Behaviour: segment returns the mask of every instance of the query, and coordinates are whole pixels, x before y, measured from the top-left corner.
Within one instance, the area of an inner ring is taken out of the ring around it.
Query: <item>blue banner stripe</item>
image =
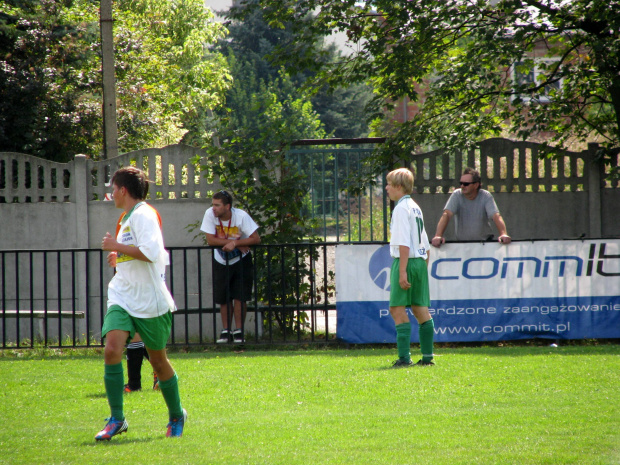
[[[465,342],[511,340],[538,338],[559,339],[620,338],[620,296],[597,297],[557,297],[506,299],[454,300],[433,300],[429,309],[435,321],[435,341],[440,342]],[[338,302],[337,338],[349,343],[395,343],[396,337],[394,323],[389,312],[388,302]],[[418,342],[417,324],[413,324],[411,342]],[[411,321],[415,323],[415,318],[410,314]]]

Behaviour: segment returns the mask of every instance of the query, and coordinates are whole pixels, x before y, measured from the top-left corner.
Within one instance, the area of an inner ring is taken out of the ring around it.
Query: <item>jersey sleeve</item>
[[[161,229],[155,212],[149,208],[144,208],[137,214],[132,215],[130,219],[136,245],[140,250],[151,262],[155,263],[159,258],[163,248],[163,239]]]
[[[403,208],[395,208],[393,212],[391,236],[390,245],[395,246],[405,246],[410,247],[411,239],[410,223],[407,210]]]
[[[201,226],[200,230],[207,234],[216,234],[216,227],[215,218],[212,208],[209,208],[205,213]]]

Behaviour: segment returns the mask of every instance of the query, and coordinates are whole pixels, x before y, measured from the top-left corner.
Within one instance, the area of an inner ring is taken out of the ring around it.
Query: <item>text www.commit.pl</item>
[[[481,334],[508,333],[515,332],[528,333],[537,332],[535,333],[546,332],[560,333],[570,331],[570,321],[569,323],[553,325],[545,323],[534,324],[510,325],[506,325],[484,326],[480,327],[476,326],[461,326],[439,327],[435,327],[435,334],[441,335],[468,334]]]

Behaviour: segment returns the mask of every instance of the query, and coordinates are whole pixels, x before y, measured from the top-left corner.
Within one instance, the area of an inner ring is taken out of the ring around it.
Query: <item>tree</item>
[[[101,139],[100,117],[102,104],[97,101],[98,82],[90,71],[93,54],[89,44],[97,41],[97,30],[94,26],[94,17],[85,10],[82,18],[72,8],[65,8],[57,2],[24,1],[0,1],[0,150],[28,153],[57,161],[65,161],[77,153],[88,153],[97,139]]]
[[[411,0],[405,1],[379,0],[370,2],[317,0],[255,0],[236,11],[241,15],[259,7],[271,26],[293,27],[292,41],[280,45],[277,54],[279,61],[292,69],[312,66],[322,81],[333,87],[354,82],[370,81],[378,93],[389,103],[406,96],[421,107],[414,119],[394,128],[383,153],[392,156],[429,144],[449,149],[460,149],[482,138],[508,131],[524,139],[545,133],[547,146],[567,147],[571,142],[600,141],[602,148],[601,155],[608,164],[620,148],[620,3],[616,0]],[[358,50],[342,62],[314,61],[316,37],[327,35],[334,31],[345,31]]]
[[[38,1],[32,0],[0,0],[0,150],[28,153],[57,161],[69,161],[77,152],[97,157],[102,151],[102,100],[98,2],[93,0]],[[208,110],[222,103],[224,93],[230,81],[224,58],[220,54],[209,51],[209,46],[225,35],[225,28],[213,21],[213,15],[200,0],[115,0],[115,59],[118,103],[119,149],[126,152],[134,149],[164,145],[181,141],[200,145],[209,137],[205,132]]]
[[[372,95],[368,86],[359,84],[340,89],[317,88],[313,94],[302,84],[314,74],[301,68],[288,72],[268,59],[279,44],[290,40],[291,30],[269,27],[260,11],[255,11],[242,20],[228,23],[230,33],[218,48],[228,59],[233,83],[226,96],[226,104],[217,111],[213,129],[214,143],[206,146],[209,156],[202,163],[207,175],[218,178],[224,187],[234,194],[237,203],[260,223],[263,246],[256,250],[258,300],[275,309],[267,314],[266,319],[274,318],[282,331],[286,333],[305,323],[306,313],[285,309],[297,302],[318,302],[322,298],[318,288],[333,290],[333,273],[329,275],[327,284],[318,279],[313,264],[318,255],[313,245],[316,226],[308,213],[312,207],[306,171],[287,158],[288,147],[294,140],[323,138],[327,136],[358,137],[366,135],[368,128],[365,107]],[[337,61],[339,56],[334,47],[324,47],[322,39],[318,38],[315,59]],[[296,250],[281,244],[308,244]],[[303,282],[298,288],[296,277]]]
[[[366,108],[372,97],[371,88],[364,84],[354,84],[335,89],[322,86],[315,88],[304,86],[304,82],[315,77],[313,72],[303,68],[287,68],[287,80],[281,80],[282,72],[282,65],[273,63],[270,58],[279,45],[293,40],[293,33],[289,27],[272,27],[267,23],[260,10],[254,10],[241,17],[232,13],[228,17],[229,35],[219,45],[219,50],[231,60],[231,73],[234,78],[234,84],[228,95],[227,108],[240,115],[246,112],[247,94],[259,91],[261,85],[272,86],[281,96],[288,94],[311,102],[321,121],[328,136],[349,138],[366,136],[369,130],[369,117]],[[317,37],[314,59],[335,62],[341,59],[341,54],[333,44],[326,46],[322,37]],[[287,88],[279,90],[273,84],[277,83],[288,84]]]
[[[283,74],[272,87],[262,86],[259,92],[246,95],[248,114],[220,118],[216,128],[217,142],[207,145],[208,157],[204,160],[195,159],[196,163],[201,163],[206,176],[215,176],[226,190],[233,193],[237,204],[260,223],[262,243],[271,247],[257,249],[255,256],[259,300],[277,308],[291,305],[316,290],[313,284],[315,279],[312,267],[307,266],[316,258],[316,251],[309,245],[297,253],[291,248],[282,248],[281,244],[293,244],[312,241],[312,222],[301,213],[307,194],[303,174],[286,159],[286,149],[292,141],[302,138],[320,138],[324,136],[320,122],[310,103],[302,98],[287,97],[281,100],[279,93],[281,89],[292,87],[287,77]],[[285,310],[277,310],[272,313],[284,333],[304,323],[306,314]],[[306,280],[298,288],[295,274],[290,270],[298,270],[298,278]],[[200,225],[190,225],[190,230]]]
[[[221,54],[211,51],[210,47],[225,36],[226,30],[221,24],[214,22],[212,12],[205,7],[203,0],[115,0],[116,20],[115,27],[117,88],[121,102],[118,112],[119,126],[124,135],[119,142],[124,151],[151,146],[158,146],[182,141],[192,145],[202,145],[209,139],[206,129],[209,110],[222,104],[230,79],[226,62]]]

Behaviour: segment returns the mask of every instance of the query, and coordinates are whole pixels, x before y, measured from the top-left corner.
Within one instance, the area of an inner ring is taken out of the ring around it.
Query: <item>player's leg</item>
[[[151,363],[159,380],[159,386],[169,411],[169,419],[167,436],[181,437],[187,415],[181,404],[178,382],[178,377],[167,357],[166,344],[170,334],[172,322],[172,315],[169,311],[167,314],[155,318],[141,319],[136,319],[136,325],[148,351]]]
[[[124,382],[122,362],[122,352],[131,333],[131,324],[125,311],[119,307],[111,307],[106,314],[101,334],[105,337],[104,360],[104,383],[111,414],[105,427],[96,435],[95,440],[109,440],[114,436],[127,431],[128,427],[123,410],[123,396]]]
[[[411,324],[405,308],[408,304],[409,295],[407,291],[401,288],[399,281],[399,265],[400,259],[396,258],[392,264],[390,278],[390,313],[395,322],[396,332],[396,339],[398,355],[398,359],[393,365],[393,367],[406,367],[412,365],[410,354]]]
[[[418,330],[422,359],[416,364],[421,365],[434,365],[433,359],[434,341],[434,322],[429,312],[428,307],[430,304],[430,296],[428,278],[428,270],[426,262],[420,258],[409,260],[407,271],[410,284],[411,282],[410,294],[411,308],[412,312],[418,323]]]
[[[130,332],[119,330],[112,330],[106,333],[105,340],[104,359],[105,367],[104,380],[107,396],[111,411],[111,416],[119,420],[124,420],[123,407],[123,396],[124,380],[122,362],[122,352]]]
[[[141,390],[141,370],[144,356],[148,357],[144,344],[138,333],[136,333],[134,337],[127,345],[126,355],[128,382],[124,387],[125,392],[131,392]]]
[[[418,365],[434,365],[433,359],[434,357],[434,322],[430,315],[427,307],[412,306],[411,309],[418,322],[418,328],[420,345],[420,349],[422,354],[422,358],[418,363]]]
[[[397,349],[399,359],[394,363],[393,367],[403,367],[412,365],[410,350],[411,328],[411,324],[405,308],[404,306],[390,306],[390,313],[395,321]]]
[[[124,388],[125,393],[141,390],[141,370],[144,358],[149,359],[149,355],[139,334],[137,332],[134,337],[127,345],[126,354],[127,366],[128,382]],[[159,389],[157,376],[154,370],[152,371],[153,377],[153,389],[155,390]]]
[[[167,357],[166,349],[157,350],[153,350],[147,347],[150,358],[159,380],[159,386],[167,406],[169,414],[169,422],[167,426],[167,437],[181,437],[185,421],[187,417],[187,413],[182,407],[178,383],[178,377]]]

